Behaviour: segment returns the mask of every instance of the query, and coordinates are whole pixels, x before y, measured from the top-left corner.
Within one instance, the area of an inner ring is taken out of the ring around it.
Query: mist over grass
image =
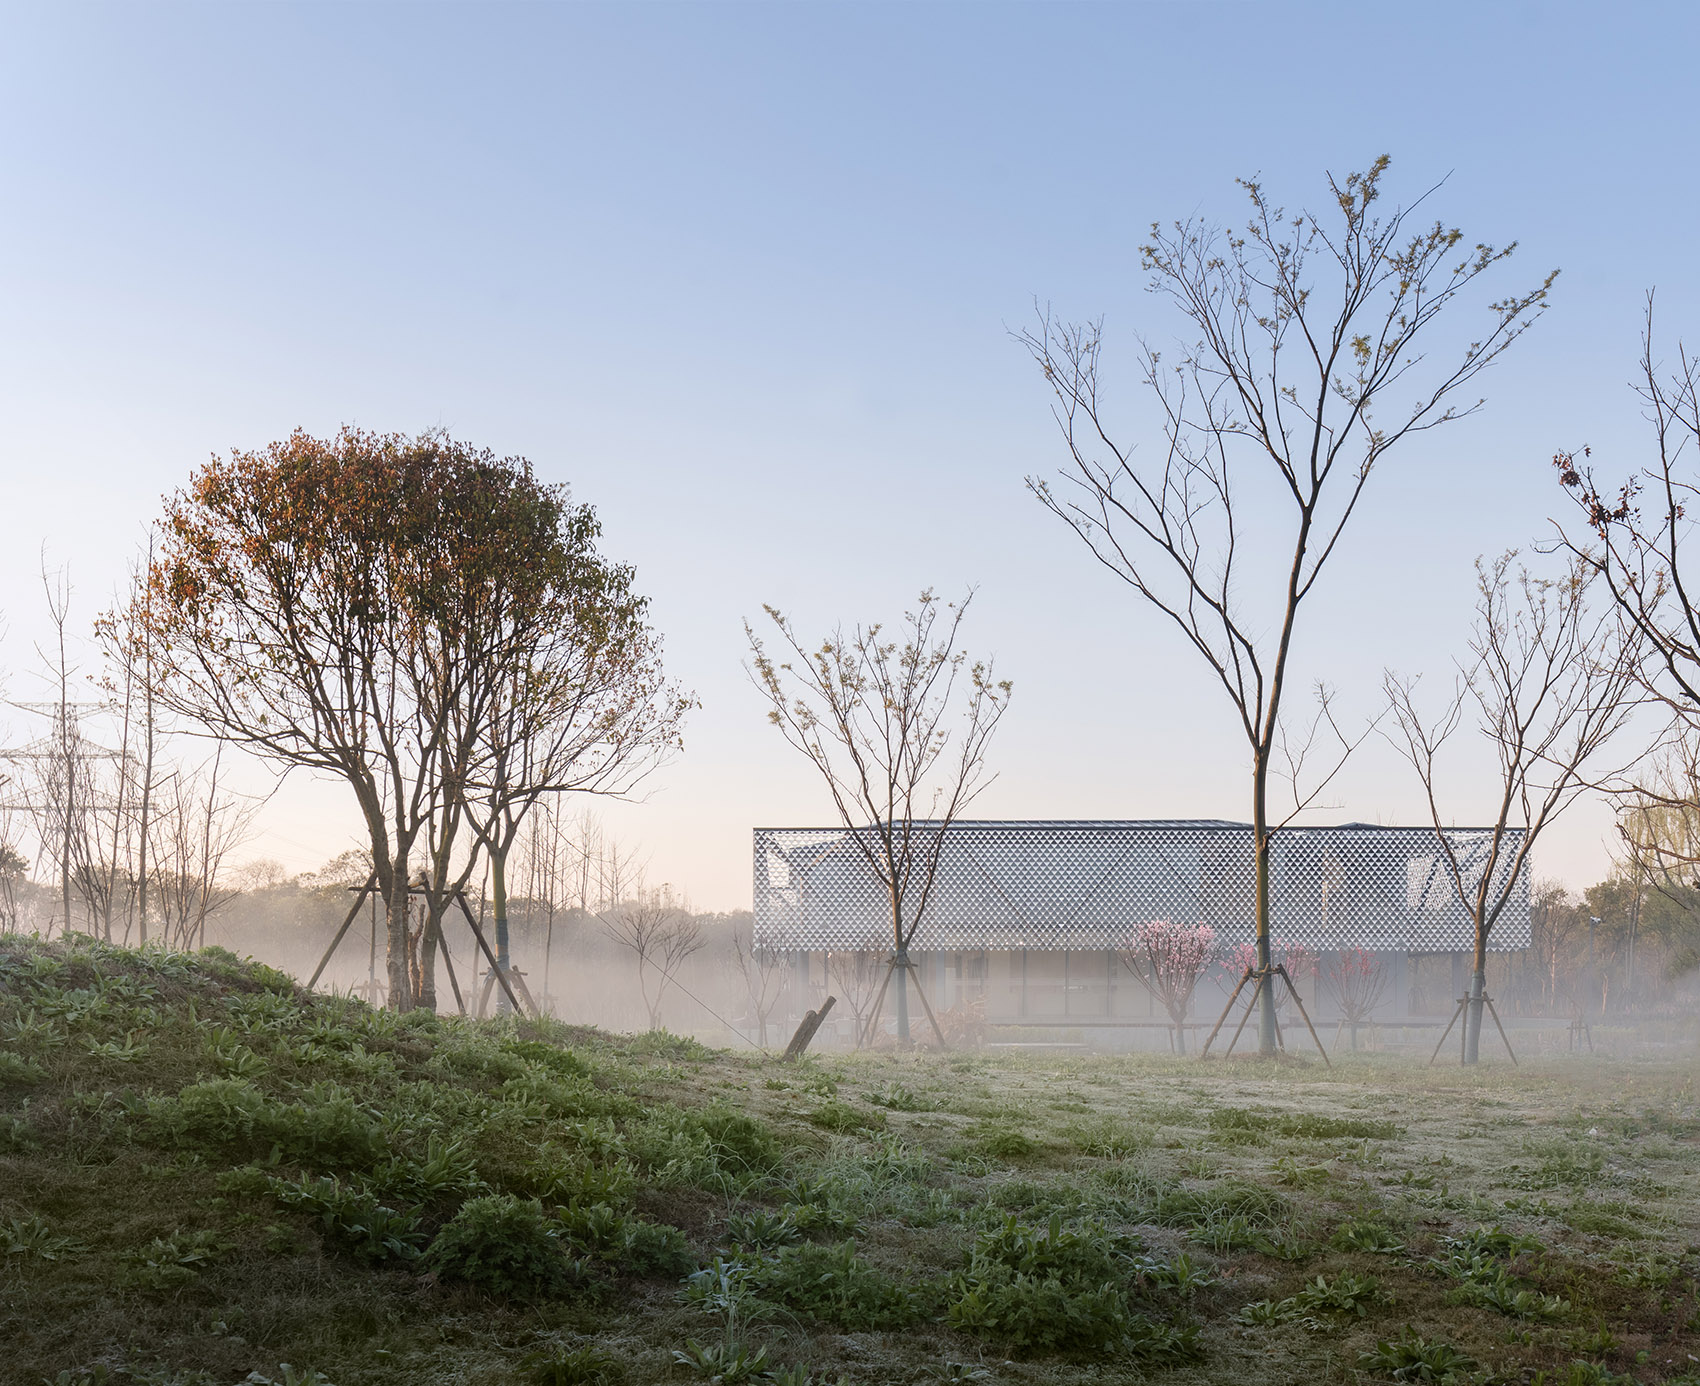
[[[0,1331],[4,1382],[512,1381],[1120,1382],[1463,1381],[1691,1382],[1700,1353],[1700,1109],[1691,1054],[1677,1060],[1558,1057],[1459,1071],[1383,1054],[1320,1064],[956,1052],[826,1054],[792,1065],[663,1033],[622,1038],[550,1021],[485,1021],[375,1011],[353,998],[305,994],[282,972],[215,950],[199,955],[0,936]]]

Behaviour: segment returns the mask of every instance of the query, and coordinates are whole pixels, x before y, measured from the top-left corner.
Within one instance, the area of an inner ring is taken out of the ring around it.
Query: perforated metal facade
[[[957,822],[946,831],[934,892],[914,944],[918,950],[1112,949],[1125,946],[1135,926],[1154,919],[1209,924],[1227,945],[1253,938],[1253,838],[1249,826],[1226,821]],[[1473,947],[1473,928],[1451,882],[1434,829],[1356,825],[1285,829],[1275,836],[1270,853],[1273,938],[1322,950],[1350,947],[1395,951],[1456,951]],[[754,837],[754,906],[757,943],[779,951],[878,949],[892,946],[886,896],[849,829],[756,829]],[[1496,951],[1526,947],[1530,940],[1528,885],[1520,879],[1489,940]],[[1492,832],[1463,827],[1446,833],[1467,872],[1482,873]],[[1514,829],[1499,869],[1502,878],[1522,833]]]

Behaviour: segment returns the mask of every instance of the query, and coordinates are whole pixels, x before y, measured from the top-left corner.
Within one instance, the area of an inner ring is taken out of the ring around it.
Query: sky
[[[1206,669],[1025,490],[1064,462],[1043,379],[1011,336],[1045,303],[1064,319],[1103,318],[1113,407],[1142,448],[1162,442],[1136,386],[1137,340],[1172,341],[1179,325],[1145,290],[1137,250],[1153,220],[1244,220],[1238,177],[1257,177],[1287,206],[1324,206],[1327,180],[1391,154],[1387,201],[1416,198],[1471,239],[1520,245],[1496,287],[1514,291],[1560,268],[1549,314],[1483,381],[1484,409],[1389,456],[1303,621],[1292,677],[1334,685],[1343,715],[1373,717],[1386,667],[1444,684],[1469,635],[1475,558],[1541,539],[1565,510],[1548,459],[1587,443],[1608,475],[1646,457],[1647,431],[1630,388],[1649,289],[1666,339],[1700,338],[1693,59],[1700,21],[1693,6],[1171,4],[82,5],[0,6],[0,473],[9,521],[0,554],[0,672],[10,699],[40,698],[41,566],[70,573],[79,632],[105,604],[166,496],[211,454],[346,425],[411,432],[435,427],[531,462],[601,514],[607,553],[635,565],[674,676],[700,699],[682,754],[603,821],[703,909],[748,906],[751,827],[830,822],[830,804],[810,768],[768,725],[747,674],[743,622],[778,604],[805,633],[899,616],[921,588],[976,595],[964,638],[1016,686],[975,816],[1012,818],[1248,817],[1247,748]],[[359,840],[348,791],[295,775],[276,789],[244,854],[307,871]],[[1422,822],[1418,785],[1388,745],[1371,740],[1336,785],[1329,821]],[[1587,803],[1550,831],[1536,870],[1580,887],[1609,870],[1610,813]],[[1464,823],[1491,811],[1493,775],[1474,745],[1449,768],[1448,813]],[[28,713],[12,712],[12,743],[33,734]]]

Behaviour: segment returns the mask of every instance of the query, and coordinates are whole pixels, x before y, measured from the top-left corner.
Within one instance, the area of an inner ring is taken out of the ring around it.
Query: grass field
[[[1700,1382],[1700,1109],[1694,1062],[1572,1058],[1461,1071],[1368,1054],[1321,1065],[968,1053],[829,1056],[790,1066],[661,1034],[626,1039],[545,1023],[472,1025],[304,995],[283,975],[232,959],[0,939],[0,1381],[21,1383],[605,1383],[777,1381],[782,1383],[1449,1382]]]

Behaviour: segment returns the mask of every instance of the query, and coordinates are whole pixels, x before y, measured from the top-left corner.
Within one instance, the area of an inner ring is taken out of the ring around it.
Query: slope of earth
[[[550,1023],[468,1023],[305,994],[286,976],[233,957],[0,938],[0,1383],[336,1383],[884,1383],[1359,1382],[1700,1383],[1700,1112],[1693,1062],[1573,1059],[1460,1072],[1367,1057],[1319,1065],[960,1054],[822,1056],[792,1066],[663,1034],[624,1039]]]

